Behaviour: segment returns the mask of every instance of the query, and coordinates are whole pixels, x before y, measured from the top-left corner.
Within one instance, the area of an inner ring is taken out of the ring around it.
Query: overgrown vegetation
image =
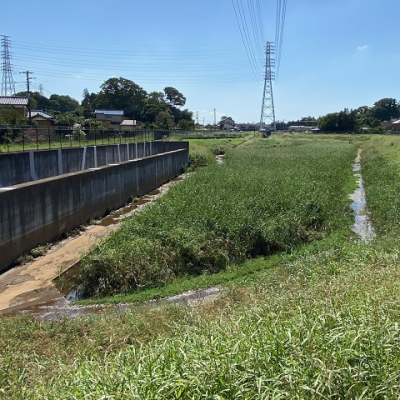
[[[85,294],[90,296],[132,291],[137,288],[160,286],[169,282],[177,276],[219,272],[231,264],[243,262],[247,259],[289,250],[304,243],[323,238],[343,223],[343,218],[348,224],[351,213],[348,202],[344,201],[344,186],[351,176],[351,163],[355,153],[355,147],[340,142],[325,146],[318,143],[287,141],[281,146],[274,148],[272,142],[258,139],[250,144],[227,153],[225,164],[200,170],[192,177],[173,188],[156,204],[135,217],[124,222],[120,230],[110,236],[108,240],[95,248],[82,262],[82,280]],[[283,144],[282,140],[277,140],[275,145]]]
[[[211,304],[192,310],[174,306],[160,308],[136,307],[127,312],[113,311],[96,316],[44,324],[22,317],[0,318],[0,398],[25,399],[96,399],[101,398],[136,399],[266,399],[273,398],[392,399],[400,397],[400,356],[399,352],[400,318],[399,218],[396,213],[398,192],[395,188],[399,177],[400,137],[317,137],[321,143],[313,143],[311,137],[295,135],[296,147],[290,139],[278,139],[259,149],[267,158],[266,176],[274,167],[273,193],[283,193],[274,200],[278,205],[291,205],[290,192],[280,192],[283,183],[294,182],[294,190],[303,185],[312,199],[321,197],[320,205],[332,199],[332,214],[323,208],[324,222],[331,221],[326,230],[319,230],[325,238],[300,246],[276,256],[247,261],[236,269],[247,271],[232,278],[219,299]],[[351,221],[347,214],[342,218],[346,200],[343,188],[349,185],[349,162],[358,146],[363,147],[362,170],[366,187],[368,204],[379,237],[369,245],[348,239],[346,233]],[[262,157],[255,151],[260,142],[246,149],[241,148],[227,154],[227,169],[247,154]],[[318,179],[320,173],[330,191],[329,196]],[[294,168],[285,169],[291,156]],[[204,178],[208,175],[200,169],[196,174]],[[250,214],[256,201],[248,203]],[[313,163],[320,166],[319,174],[314,170]],[[245,187],[251,189],[251,181],[246,181]],[[304,174],[307,158],[309,172]],[[343,171],[336,165],[343,163]],[[314,190],[309,190],[310,179]],[[182,206],[183,216],[187,206]]]

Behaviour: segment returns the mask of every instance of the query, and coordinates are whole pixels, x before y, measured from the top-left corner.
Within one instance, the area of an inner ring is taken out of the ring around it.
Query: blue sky
[[[257,80],[248,60],[231,0],[175,1],[148,0],[78,1],[59,2],[40,0],[34,4],[24,0],[18,2],[4,1],[1,6],[0,21],[0,34],[10,36],[14,78],[20,91],[24,88],[23,77],[19,72],[29,70],[34,72],[33,88],[37,88],[42,84],[46,94],[67,94],[81,101],[84,87],[98,93],[100,84],[112,76],[121,76],[132,80],[148,91],[161,91],[166,86],[174,86],[187,97],[186,107],[198,114],[200,123],[212,123],[214,107],[217,111],[217,116],[230,115],[238,122],[259,122],[263,87],[261,81]],[[347,108],[356,108],[363,105],[372,106],[374,102],[384,97],[400,98],[400,44],[398,30],[398,17],[400,13],[400,2],[395,0],[288,0],[282,56],[277,84],[273,86],[277,120],[291,120],[310,115],[315,117]],[[251,0],[260,4],[262,22],[266,40],[274,41],[275,36],[276,1]],[[241,0],[245,6],[249,0]]]

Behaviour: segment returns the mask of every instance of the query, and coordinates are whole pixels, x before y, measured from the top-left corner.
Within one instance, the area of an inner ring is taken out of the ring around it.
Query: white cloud
[[[360,46],[357,48],[359,52],[360,51],[364,51],[368,49],[370,47],[367,45],[363,45],[365,46]]]
[[[77,79],[82,79],[83,77],[79,74],[72,74],[73,77]]]

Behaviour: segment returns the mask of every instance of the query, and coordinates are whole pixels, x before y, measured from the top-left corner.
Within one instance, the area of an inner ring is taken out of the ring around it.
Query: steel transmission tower
[[[267,42],[266,49],[266,56],[265,75],[264,90],[263,95],[261,116],[260,123],[260,130],[265,129],[268,125],[272,131],[276,131],[275,113],[274,104],[272,83],[275,79],[275,73],[272,68],[275,68],[275,58],[271,57],[275,54],[275,44],[272,42]]]
[[[15,84],[13,80],[11,60],[10,49],[10,40],[8,36],[2,36],[1,41],[2,50],[1,52],[2,60],[2,64],[1,68],[2,72],[2,78],[1,95],[6,96],[11,96],[15,94]]]

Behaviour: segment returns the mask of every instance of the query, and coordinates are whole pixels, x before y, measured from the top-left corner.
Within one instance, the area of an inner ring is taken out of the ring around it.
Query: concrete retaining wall
[[[188,166],[188,147],[186,142],[186,148],[132,161],[123,162],[118,165],[110,165],[79,172],[22,184],[7,188],[0,189],[0,271],[5,269],[20,256],[38,245],[50,242],[57,238],[62,231],[68,231],[90,220],[104,215],[111,210],[121,207],[133,198],[146,194],[180,174],[183,168]]]
[[[78,148],[68,148],[49,150],[42,150],[27,152],[0,154],[0,188],[8,187],[19,184],[75,172],[81,171],[106,165],[119,163],[158,154],[183,148],[187,148],[187,143],[183,142],[161,142],[142,142],[123,144],[93,146]]]

